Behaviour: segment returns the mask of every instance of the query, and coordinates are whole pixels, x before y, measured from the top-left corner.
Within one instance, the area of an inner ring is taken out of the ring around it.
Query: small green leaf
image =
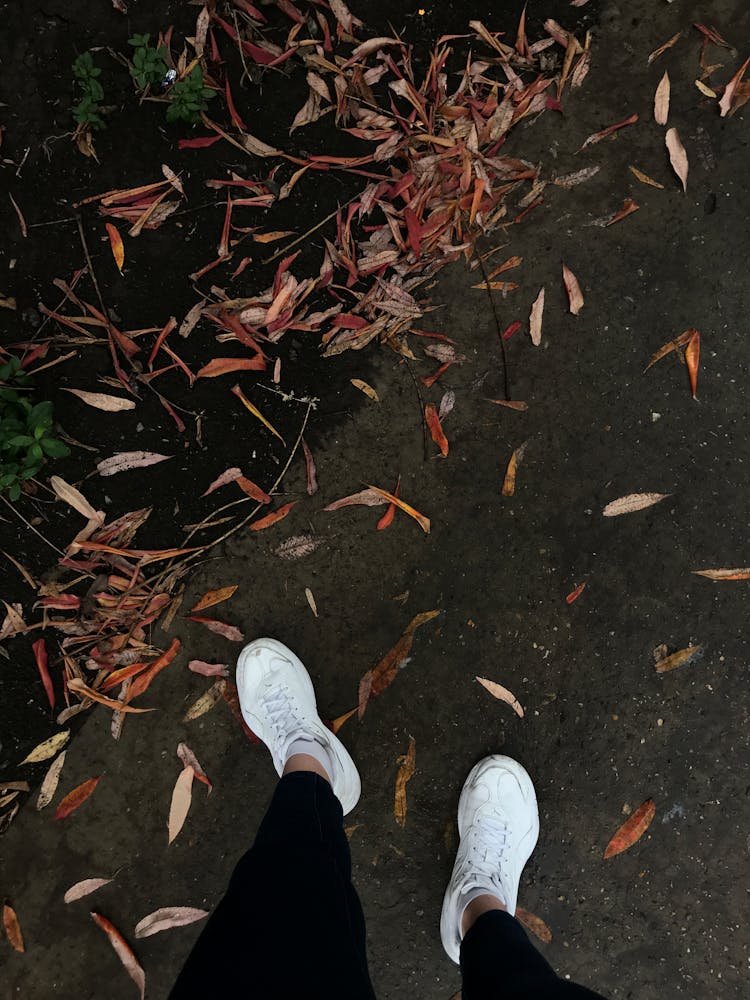
[[[46,455],[53,458],[61,458],[70,455],[70,449],[62,442],[53,438],[43,438],[40,443],[41,447]]]

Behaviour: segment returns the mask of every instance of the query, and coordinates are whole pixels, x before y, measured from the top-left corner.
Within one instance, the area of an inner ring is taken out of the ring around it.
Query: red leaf
[[[231,641],[241,642],[244,638],[243,633],[236,627],[217,620],[211,619],[196,615],[188,615],[188,620],[194,621],[203,624],[210,630]]]
[[[573,591],[567,595],[566,599],[566,603],[570,605],[577,600],[582,593],[586,586],[586,582],[585,582],[575,587]]]
[[[242,475],[238,475],[235,480],[238,486],[250,497],[260,503],[269,503],[271,500],[271,496],[250,480]]]
[[[653,799],[647,799],[616,832],[605,849],[603,857],[607,859],[616,855],[628,849],[643,835],[655,816],[656,808]]]
[[[187,139],[179,139],[178,146],[179,149],[196,149],[209,147],[221,140],[221,136],[206,136]]]
[[[32,646],[37,667],[39,671],[51,709],[54,709],[55,701],[55,696],[54,687],[48,669],[48,658],[44,639],[37,639]]]
[[[693,399],[696,399],[698,373],[700,354],[700,332],[694,331],[687,344],[685,351],[685,360],[687,365],[690,378]]]
[[[377,530],[384,530],[388,528],[394,520],[396,508],[396,504],[391,501],[386,512],[379,520],[377,524]],[[400,475],[393,493],[395,497],[399,497],[400,481]]]
[[[138,676],[131,686],[128,692],[127,703],[131,702],[135,698],[145,692],[154,678],[167,666],[173,661],[180,648],[180,640],[175,638],[170,645],[168,649],[159,656],[149,667],[147,671]]]
[[[196,373],[196,377],[216,377],[229,373],[239,371],[264,371],[267,365],[262,357],[256,357],[251,359],[227,358],[214,358]]]
[[[115,952],[128,973],[139,989],[141,1000],[143,1000],[145,993],[145,974],[134,953],[122,935],[110,921],[98,913],[91,911],[91,917],[106,934]]]
[[[249,530],[258,532],[265,529],[284,519],[295,505],[299,501],[291,501],[272,512],[249,525]]]
[[[307,489],[308,495],[314,495],[318,489],[316,468],[312,454],[304,438],[301,441],[304,453],[306,466],[307,484]]]
[[[443,457],[447,457],[449,449],[449,444],[444,432],[436,409],[433,404],[427,404],[425,408],[425,419],[433,440],[442,453]]]
[[[96,777],[88,779],[82,783],[65,796],[59,804],[54,815],[54,820],[58,821],[67,817],[84,803],[93,792],[101,778],[101,775]]]

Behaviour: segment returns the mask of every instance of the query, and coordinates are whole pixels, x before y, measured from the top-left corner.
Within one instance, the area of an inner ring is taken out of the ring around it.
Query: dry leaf
[[[546,944],[550,943],[552,939],[552,934],[549,928],[541,918],[530,912],[520,907],[516,907],[515,918],[525,927],[525,929],[533,934],[541,941]]]
[[[217,377],[222,375],[239,371],[261,371],[265,369],[265,362],[262,357],[258,356],[250,359],[228,358],[214,358],[199,370],[196,374],[196,378],[209,377]]]
[[[359,686],[358,708],[359,718],[363,717],[367,703],[370,699],[379,695],[390,685],[401,668],[406,665],[413,643],[414,635],[417,629],[440,614],[440,610],[433,610],[416,615],[409,624],[401,637],[398,641],[375,667],[364,674]]]
[[[39,763],[52,757],[58,753],[67,742],[70,736],[70,730],[64,730],[54,735],[36,746],[20,764],[35,763]]]
[[[358,712],[358,708],[356,706],[355,708],[344,714],[338,717],[331,722],[330,727],[333,733],[337,734],[346,721],[347,721]]]
[[[75,788],[62,799],[55,812],[53,820],[58,821],[66,818],[76,810],[90,797],[100,780],[102,775],[86,780]]]
[[[156,464],[173,457],[172,456],[143,451],[131,451],[118,453],[97,463],[97,469],[102,477],[113,475],[136,468],[141,468]]]
[[[555,178],[552,183],[558,186],[568,189],[590,180],[593,177],[600,172],[600,166],[594,165],[579,170],[569,174]]]
[[[700,79],[696,79],[694,82],[696,86],[704,96],[714,99],[717,97],[716,92],[709,87]]]
[[[298,501],[290,501],[280,507],[276,510],[253,522],[248,526],[248,530],[256,532],[263,530],[273,525],[286,518]]]
[[[40,810],[46,807],[51,801],[57,789],[61,771],[65,761],[66,751],[62,751],[50,766],[42,782],[35,809]]]
[[[434,443],[438,446],[443,457],[447,457],[449,450],[449,444],[442,427],[439,416],[435,407],[433,404],[427,404],[425,408],[425,420]]]
[[[192,612],[196,612],[218,604],[231,598],[238,588],[238,585],[231,585],[215,590],[211,590],[205,593],[191,609]]]
[[[573,591],[569,593],[566,597],[566,603],[570,605],[576,601],[580,596],[583,592],[586,587],[586,582],[583,583],[575,587]]]
[[[187,925],[207,917],[209,911],[192,907],[185,907],[177,906],[161,908],[146,916],[136,925],[134,934],[136,939],[144,938],[164,930]]]
[[[699,645],[692,645],[659,660],[656,664],[656,672],[661,673],[670,671],[687,663],[702,652],[702,647]]]
[[[65,893],[63,898],[65,903],[67,904],[80,899],[94,892],[105,885],[109,884],[113,880],[110,878],[90,878],[78,882],[71,886]]]
[[[348,506],[362,505],[367,506],[381,506],[388,502],[381,494],[372,488],[369,488],[336,500],[322,509],[328,512],[335,511]]]
[[[603,855],[604,859],[612,857],[630,848],[643,835],[655,816],[656,807],[653,799],[648,799],[640,806],[618,830],[612,838],[606,848]]]
[[[318,615],[317,607],[314,596],[310,588],[306,586],[305,591],[305,595],[308,603],[316,619]]]
[[[686,346],[685,353],[685,360],[689,374],[693,399],[696,399],[698,373],[700,356],[700,333],[696,330],[692,334]]]
[[[176,754],[185,767],[191,767],[194,772],[194,777],[207,786],[209,793],[212,791],[212,784],[191,748],[185,742],[180,742],[177,747]]]
[[[607,504],[603,510],[603,516],[612,517],[634,512],[642,510],[660,502],[672,494],[650,493],[643,493],[641,494],[633,494],[624,496]]]
[[[243,641],[244,637],[243,633],[236,627],[218,620],[206,618],[201,616],[193,615],[189,615],[186,619],[203,624],[211,631],[222,636],[230,641],[237,642]]]
[[[716,582],[721,581],[731,581],[746,580],[750,579],[750,567],[745,568],[729,569],[710,569],[698,571],[692,571],[694,575],[700,575]]]
[[[217,663],[210,663],[195,659],[188,662],[187,666],[191,671],[204,676],[209,676],[228,677],[229,665]]]
[[[543,286],[532,306],[529,320],[531,341],[534,346],[539,346],[541,343],[542,325],[545,297],[545,289]]]
[[[407,811],[406,792],[406,785],[414,773],[415,767],[415,757],[416,747],[414,738],[410,737],[407,753],[399,758],[400,766],[396,780],[394,802],[394,815],[397,823],[403,828],[406,822]]]
[[[48,658],[44,639],[40,638],[32,644],[32,648],[35,660],[51,709],[54,709],[55,703],[55,695],[53,683],[49,673],[48,664]]]
[[[637,122],[639,118],[637,113],[630,116],[626,119],[620,122],[605,128],[587,137],[580,149],[579,152],[589,146],[597,143],[619,131],[621,129]]]
[[[120,933],[108,919],[97,913],[92,911],[91,916],[96,923],[106,934],[115,952],[131,978],[139,989],[141,1000],[145,997],[145,974],[141,966],[138,962],[132,950]]]
[[[168,844],[172,843],[181,830],[187,816],[190,807],[192,795],[192,786],[195,773],[192,767],[186,766],[179,775],[173,790],[168,820]]]
[[[518,411],[528,411],[528,404],[523,401],[496,399],[487,399],[488,402]]]
[[[742,65],[726,86],[719,105],[721,117],[724,117],[736,110],[733,106],[734,97],[740,85],[743,76],[750,62],[750,56]]]
[[[509,704],[520,718],[524,718],[524,709],[510,690],[499,684],[488,679],[477,676],[476,680],[494,697]]]
[[[431,526],[430,520],[400,498],[392,494],[373,486],[367,486],[367,489],[373,490],[387,501],[394,504],[414,519],[420,526],[425,533],[429,533]]]
[[[104,514],[95,510],[78,489],[72,486],[58,476],[51,476],[49,481],[51,487],[58,498],[69,504],[74,509],[87,519],[92,521],[99,520],[99,524],[104,522]]]
[[[671,165],[681,182],[685,193],[687,188],[688,166],[688,161],[686,152],[677,132],[676,128],[671,128],[667,131],[665,140],[667,148],[669,152]]]
[[[656,181],[632,165],[628,168],[634,176],[642,183],[660,189],[664,190],[664,185]]]
[[[665,43],[652,52],[649,56],[647,62],[649,65],[664,52],[670,48],[679,40],[682,35],[682,31],[679,31],[674,35]]]
[[[119,232],[115,226],[110,223],[106,223],[105,226],[108,236],[113,257],[121,274],[124,263],[125,253],[123,242]]]
[[[629,198],[624,201],[621,209],[617,212],[605,223],[606,227],[613,225],[622,220],[639,209],[639,206],[631,199]]]
[[[103,411],[112,412],[116,412],[135,409],[136,405],[135,401],[122,397],[101,393],[67,388],[63,390],[70,393],[79,398],[88,405]]]
[[[664,357],[676,349],[687,345],[691,338],[697,331],[691,328],[685,331],[676,338],[664,345],[652,355],[644,371],[646,371]]]
[[[221,677],[202,695],[193,703],[182,718],[183,723],[195,720],[212,709],[223,697],[227,682]]]
[[[19,921],[16,912],[7,902],[3,907],[3,923],[6,935],[10,943],[14,950],[20,953],[25,952],[25,947]]]
[[[526,446],[526,442],[513,452],[507,466],[501,491],[502,496],[509,497],[513,496],[515,491],[516,478],[517,468],[523,458]]]
[[[574,273],[563,263],[562,268],[564,282],[569,302],[569,306],[570,312],[574,315],[578,315],[584,303],[584,298],[578,281]]]
[[[655,92],[654,105],[654,117],[656,122],[661,125],[665,125],[668,120],[670,100],[670,81],[668,72],[665,72]]]

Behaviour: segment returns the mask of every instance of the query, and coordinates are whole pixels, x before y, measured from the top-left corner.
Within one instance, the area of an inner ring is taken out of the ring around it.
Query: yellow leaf
[[[394,815],[397,823],[403,828],[405,825],[407,812],[406,791],[406,785],[414,773],[415,767],[415,738],[410,737],[407,753],[399,758],[400,766],[396,780],[394,802]]]
[[[380,402],[379,397],[375,389],[363,380],[356,378],[350,380],[352,385],[353,385],[375,402]]]

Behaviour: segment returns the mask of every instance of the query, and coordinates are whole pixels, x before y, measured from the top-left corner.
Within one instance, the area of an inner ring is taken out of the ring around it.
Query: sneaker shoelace
[[[499,883],[503,875],[508,876],[507,864],[511,840],[509,824],[501,818],[484,815],[480,820],[472,825],[468,835],[468,848],[465,864],[474,873],[488,879],[494,883]]]
[[[279,685],[263,698],[263,704],[267,718],[271,726],[277,751],[281,754],[287,745],[294,741],[298,736],[306,734],[306,726],[301,716],[296,700],[291,696],[287,685]]]

